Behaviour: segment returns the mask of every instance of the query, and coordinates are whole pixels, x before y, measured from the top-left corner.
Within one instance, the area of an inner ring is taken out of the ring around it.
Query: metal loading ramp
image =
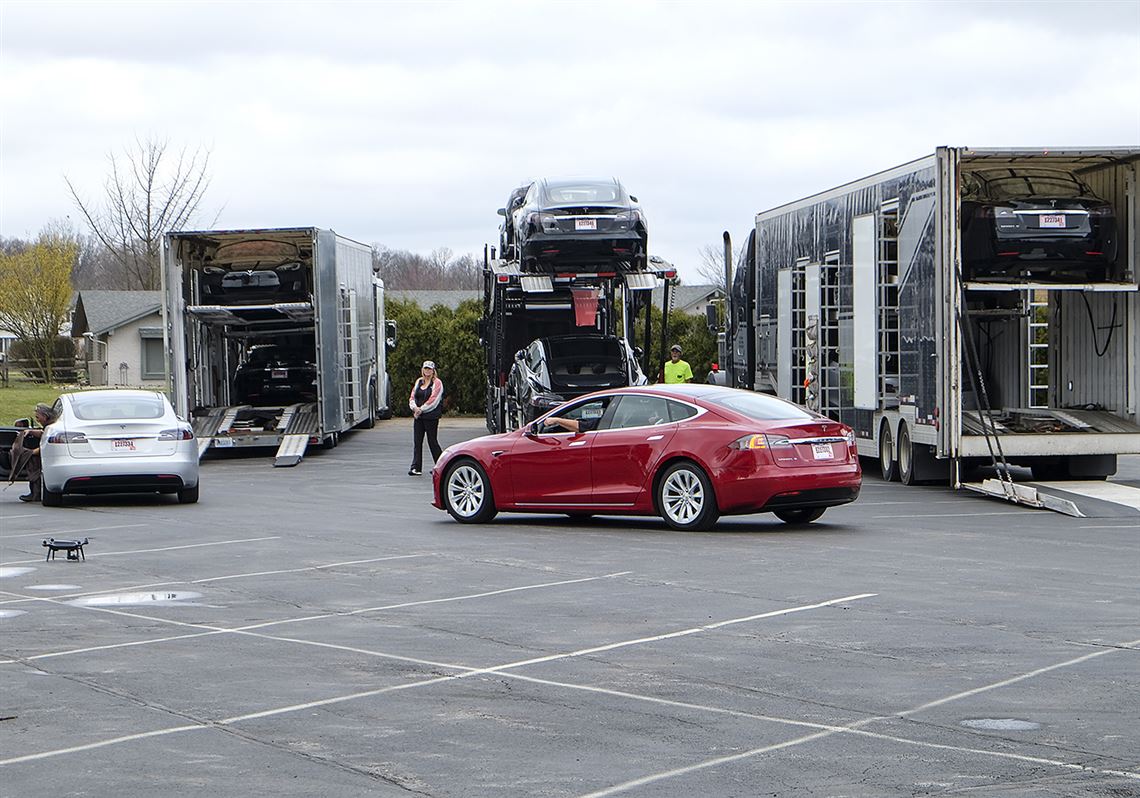
[[[217,407],[211,409],[208,413],[194,417],[192,425],[198,446],[198,455],[200,459],[213,442],[214,437],[222,426],[225,420],[230,417],[230,410],[235,414],[241,408]]]
[[[291,467],[297,465],[302,459],[312,434],[317,431],[317,404],[293,405],[282,415],[282,422],[285,432],[274,459],[273,467]]]
[[[1140,483],[1117,482],[1094,480],[1087,481],[1077,480],[1050,482],[1028,482],[1016,483],[992,477],[979,483],[963,483],[962,487],[992,497],[1028,506],[1060,512],[1074,517],[1135,519],[1138,531],[1140,531]]]

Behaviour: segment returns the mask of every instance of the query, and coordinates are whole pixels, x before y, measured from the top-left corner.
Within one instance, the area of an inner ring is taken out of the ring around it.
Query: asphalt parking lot
[[[431,506],[429,477],[409,478],[410,421],[396,419],[346,437],[337,449],[312,453],[295,469],[273,469],[270,458],[232,457],[204,462],[201,503],[183,506],[170,497],[97,498],[54,509],[19,504],[15,485],[0,496],[0,796],[280,796],[858,796],[962,794],[1140,796],[1140,750],[1136,730],[1140,691],[1140,523],[1133,517],[1074,518],[935,487],[905,487],[866,476],[861,499],[804,528],[789,528],[768,515],[725,518],[714,533],[674,533],[659,520],[501,515],[490,526],[461,526]],[[44,561],[43,537],[90,537],[86,562]],[[444,418],[443,444],[482,433],[480,421]],[[1128,458],[1117,480],[1140,484],[1140,458]]]

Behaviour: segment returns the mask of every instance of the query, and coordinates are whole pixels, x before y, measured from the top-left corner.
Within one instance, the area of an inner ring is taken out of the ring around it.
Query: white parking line
[[[172,734],[197,728],[208,729],[232,725],[245,721],[288,714],[313,708],[333,705],[388,693],[421,687],[543,663],[580,657],[595,653],[685,636],[760,619],[786,615],[871,597],[876,594],[859,594],[817,603],[756,614],[647,637],[601,645],[558,654],[526,659],[486,668],[470,669],[462,673],[402,684],[234,716],[213,722],[205,722],[195,727],[181,726],[81,745],[9,758],[0,760],[0,766],[44,759],[164,734]]]
[[[238,544],[243,543],[257,542],[280,539],[281,536],[267,536],[255,538],[228,540],[223,541],[148,549],[101,552],[86,554],[87,559],[101,557],[163,552],[196,548]],[[4,563],[8,565],[26,564],[42,562],[42,558]]]
[[[601,790],[579,796],[579,798],[602,798],[698,771],[819,740],[837,734],[853,732],[878,721],[909,716],[928,709],[1022,681],[1038,675],[1076,664],[1120,650],[1133,650],[1140,644],[1140,640],[1133,640],[1118,647],[1108,648],[1023,674],[939,699],[916,707],[886,716],[877,716],[779,743],[754,749],[736,754],[706,760],[682,767],[647,775]],[[1128,771],[1101,769],[1075,763],[1026,757],[1024,761],[1051,765],[1068,770],[1101,773],[1140,781],[1140,773]]]
[[[943,518],[989,516],[997,518],[1011,515],[1028,514],[1040,515],[1044,517],[1056,517],[1040,510],[1009,510],[1002,512],[994,510],[988,512],[931,514],[931,513],[899,515],[881,515],[871,516],[875,519],[903,519],[926,518]]]
[[[192,623],[105,607],[84,606],[82,609],[172,625],[197,629],[205,631],[184,635],[54,652],[31,656],[21,660],[28,662],[76,654],[131,647],[226,633],[247,633],[257,629],[304,621],[356,616],[363,613],[422,606],[495,596],[550,587],[555,587],[614,578],[632,573],[626,571],[598,576],[534,584],[464,595],[399,603],[343,612],[283,619],[234,628],[221,627],[199,623]],[[37,601],[61,604],[59,597],[27,597]]]
[[[892,735],[845,727],[711,706],[678,701],[588,685],[568,683],[517,674],[503,674],[508,678],[520,681],[594,693],[620,698],[689,710],[707,712],[792,726],[853,735],[876,740],[933,749],[948,750],[1036,764],[1086,770],[1108,775],[1135,777],[1134,773],[1093,768],[1057,760],[1052,760],[1007,752],[928,742]]]
[[[27,514],[25,515],[3,516],[4,520],[12,520],[30,518],[39,517],[39,514]]]
[[[18,538],[35,537],[49,538],[50,537],[64,535],[88,535],[93,532],[111,530],[152,526],[152,524],[130,524],[128,525],[119,525],[100,527],[85,528],[72,530],[65,530],[47,531],[14,535],[0,535],[0,540],[9,540]]]
[[[148,583],[52,596],[56,599],[68,599],[114,593],[188,584],[202,584],[216,581],[303,572],[326,569],[350,565],[366,564],[391,560],[423,557],[429,554],[412,554],[408,555],[394,555],[383,557],[350,561],[346,561],[289,569],[236,574],[192,580],[180,580]],[[33,596],[23,596],[19,598],[0,601],[0,606],[36,601],[43,597]],[[4,591],[0,592],[6,595],[20,595]]]

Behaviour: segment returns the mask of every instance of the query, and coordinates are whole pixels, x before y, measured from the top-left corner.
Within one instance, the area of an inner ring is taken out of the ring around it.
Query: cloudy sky
[[[369,243],[426,252],[438,247],[475,253],[497,238],[497,209],[523,178],[562,175],[616,175],[640,198],[650,221],[650,250],[674,262],[692,283],[701,245],[719,245],[722,230],[745,236],[754,213],[928,153],[941,144],[981,147],[1140,145],[1140,0],[1034,2],[540,2],[62,2],[2,0],[0,21],[0,236],[33,236],[48,220],[76,216],[63,177],[94,198],[108,172],[107,155],[148,137],[210,151],[210,183],[203,221],[223,228],[321,225]]]

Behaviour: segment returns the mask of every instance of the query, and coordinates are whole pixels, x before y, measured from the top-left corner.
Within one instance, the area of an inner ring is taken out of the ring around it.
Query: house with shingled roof
[[[84,290],[79,292],[73,313],[71,335],[83,344],[81,350],[86,361],[89,383],[94,386],[163,387],[166,383],[162,321],[162,294],[158,291]]]

